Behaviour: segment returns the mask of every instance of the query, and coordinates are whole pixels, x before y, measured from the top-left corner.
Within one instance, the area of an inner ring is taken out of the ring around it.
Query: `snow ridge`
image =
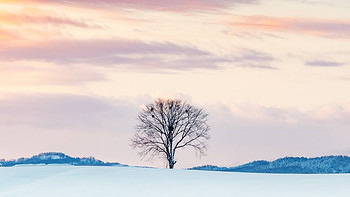
[[[262,160],[258,161],[254,161],[246,164],[234,167],[221,167],[209,165],[201,166],[190,168],[190,170],[222,171],[239,172],[264,173],[280,173],[303,174],[321,174],[344,173],[350,173],[350,157],[346,156],[324,156],[322,157],[311,158],[299,157],[289,157],[281,158],[271,162],[266,161]]]
[[[5,167],[9,167],[17,165],[28,164],[65,164],[77,166],[108,166],[123,165],[115,161],[114,163],[104,162],[93,157],[85,157],[81,158],[77,157],[71,157],[63,153],[57,152],[48,152],[46,153],[41,153],[30,158],[20,158],[16,160],[11,160],[7,161],[3,159],[1,160],[0,161],[0,166]]]

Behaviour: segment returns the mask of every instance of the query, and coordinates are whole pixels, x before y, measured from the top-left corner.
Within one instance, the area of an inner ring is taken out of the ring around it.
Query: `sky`
[[[72,156],[92,156],[105,161],[115,161],[131,165],[166,167],[165,159],[141,159],[135,150],[131,148],[130,141],[135,131],[136,118],[142,107],[158,98],[172,98],[181,99],[206,110],[209,115],[210,139],[206,156],[198,157],[190,148],[177,152],[177,169],[207,164],[223,166],[232,166],[256,160],[272,160],[287,156],[299,156],[312,157],[328,155],[350,155],[350,1],[345,0],[167,0],[9,0],[0,0],[0,158],[9,159],[32,156],[41,152],[63,152]]]

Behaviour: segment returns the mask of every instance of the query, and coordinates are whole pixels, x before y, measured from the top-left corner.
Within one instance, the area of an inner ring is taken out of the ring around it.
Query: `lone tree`
[[[164,156],[167,160],[169,168],[172,170],[176,162],[175,159],[175,154],[178,149],[187,147],[191,147],[195,149],[198,154],[203,155],[206,148],[206,142],[210,137],[208,133],[210,127],[206,124],[208,115],[203,109],[195,107],[187,103],[180,100],[166,99],[158,99],[153,103],[145,106],[143,110],[138,116],[138,122],[136,125],[136,132],[132,140],[132,147],[142,149],[139,153],[142,157],[149,155],[151,158],[158,155]]]

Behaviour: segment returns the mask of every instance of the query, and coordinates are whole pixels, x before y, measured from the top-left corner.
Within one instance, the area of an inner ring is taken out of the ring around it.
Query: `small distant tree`
[[[203,155],[206,148],[206,142],[210,137],[208,133],[210,128],[207,124],[207,119],[208,115],[202,108],[198,108],[180,100],[168,99],[157,99],[154,103],[147,105],[138,116],[138,122],[136,125],[136,132],[132,140],[132,147],[140,149],[142,150],[138,153],[143,157],[149,155],[151,158],[158,155],[166,158],[170,169],[173,169],[176,162],[175,157],[176,150],[188,147],[194,148],[199,155]]]

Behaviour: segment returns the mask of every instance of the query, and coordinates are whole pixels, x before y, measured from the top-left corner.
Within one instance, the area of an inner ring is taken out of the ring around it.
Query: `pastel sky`
[[[140,160],[137,152],[130,147],[130,139],[135,131],[136,118],[142,106],[158,98],[179,98],[205,109],[210,115],[211,137],[206,157],[198,158],[190,148],[177,153],[177,168],[190,167],[205,164],[231,166],[255,160],[271,160],[287,156],[297,156],[350,155],[350,0],[148,0],[0,0],[0,158],[11,159],[30,156],[41,152],[56,151],[75,156],[94,156],[105,161],[117,161],[125,164],[164,167],[167,163],[163,160]]]

